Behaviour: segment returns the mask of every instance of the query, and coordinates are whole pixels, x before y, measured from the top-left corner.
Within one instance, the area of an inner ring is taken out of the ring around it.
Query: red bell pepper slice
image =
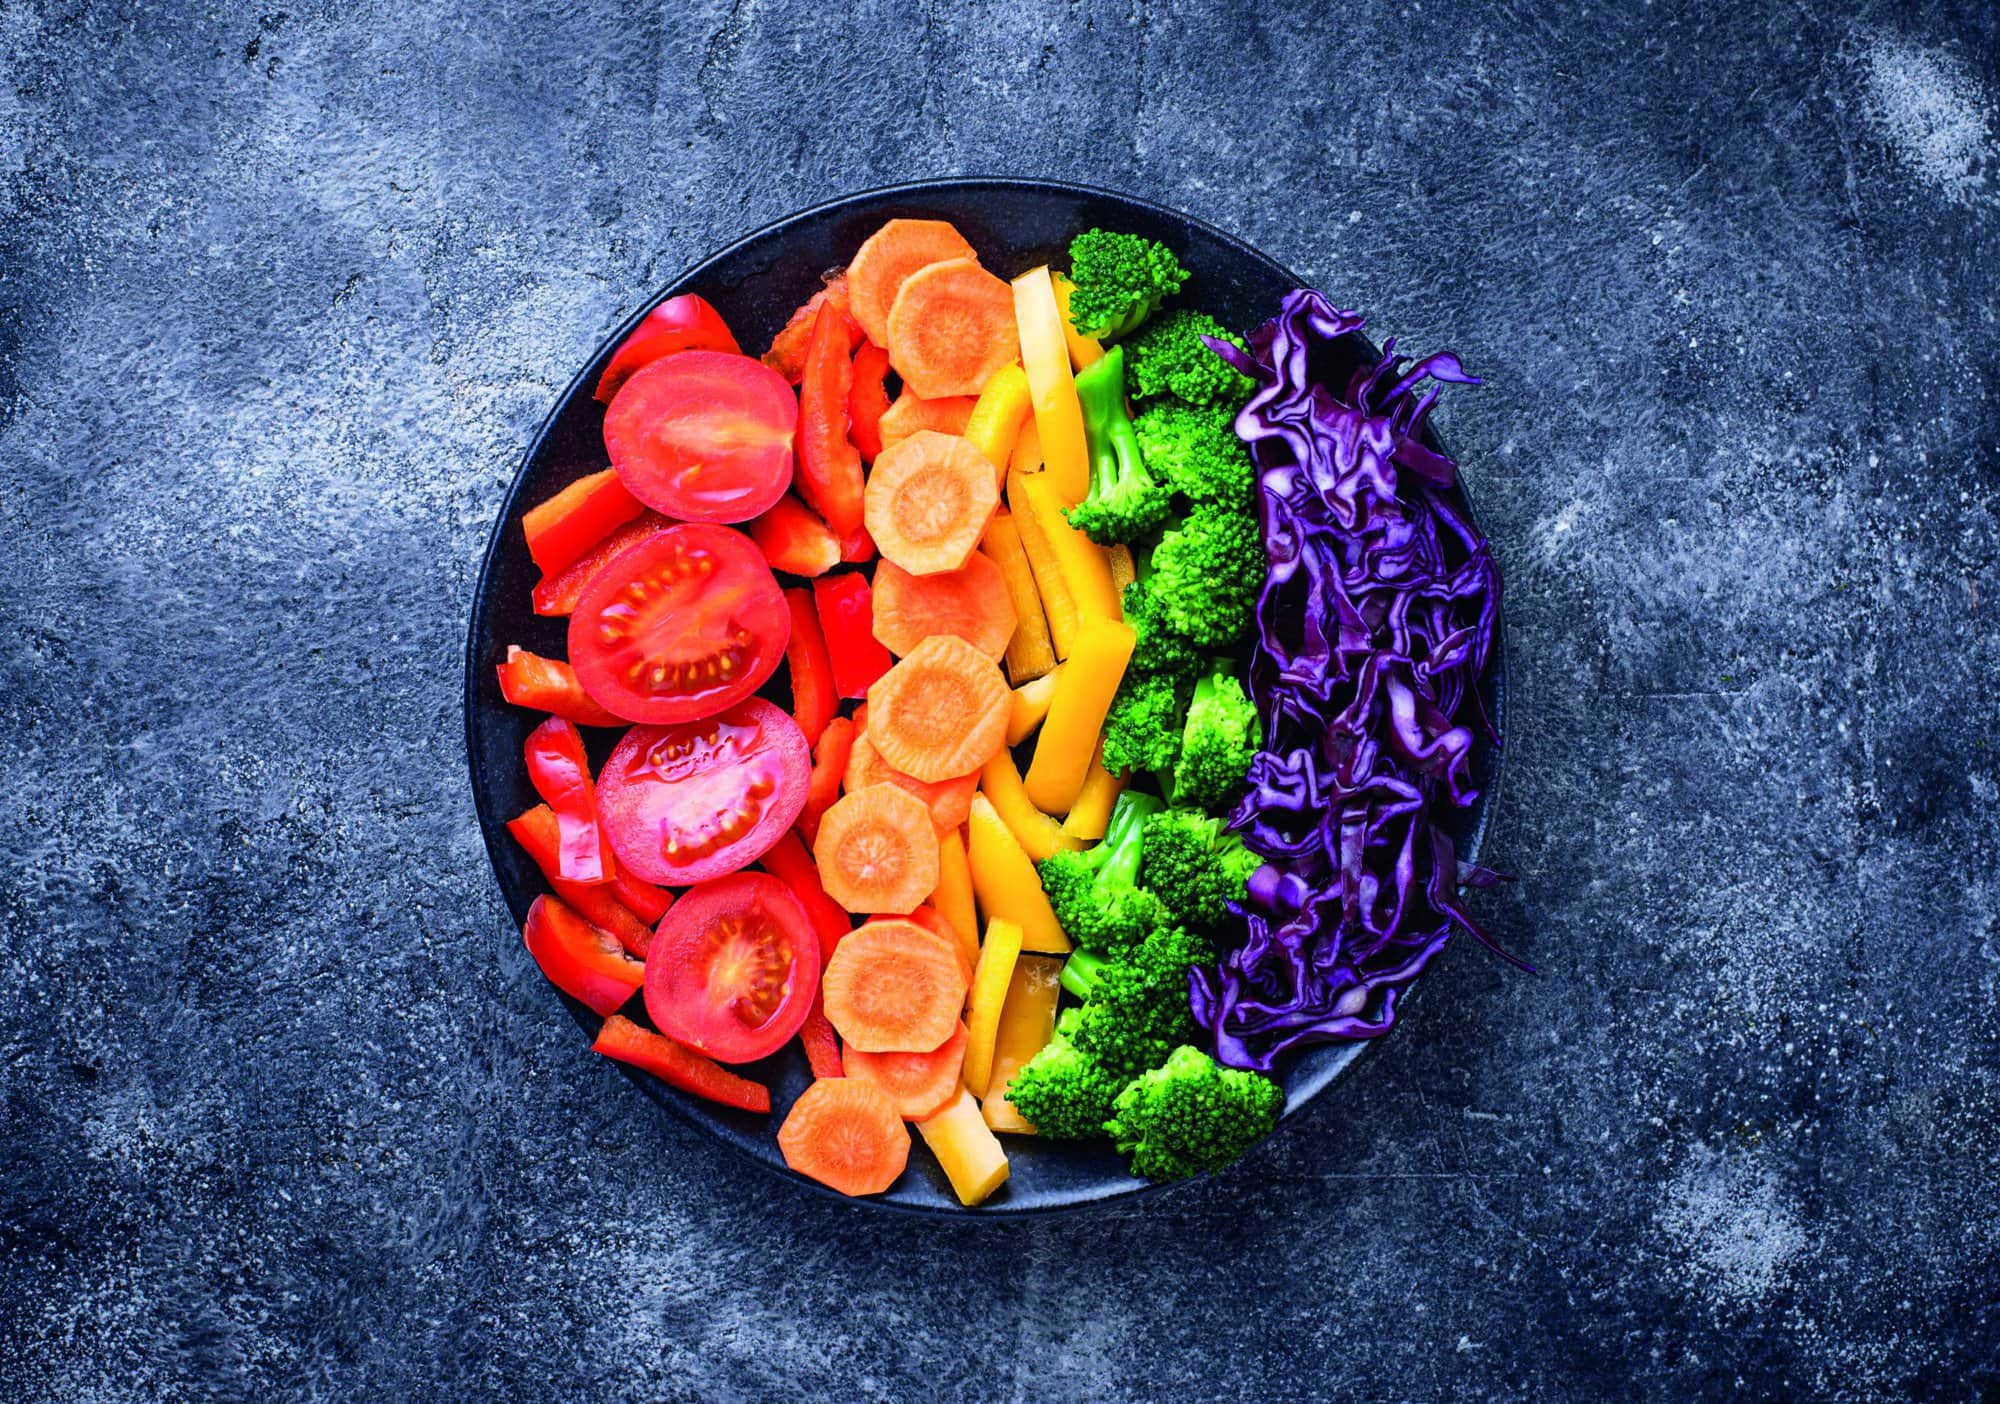
[[[796,825],[808,845],[815,843],[819,822],[826,811],[836,802],[859,730],[857,723],[851,718],[834,716],[825,727],[815,749],[814,763],[809,775],[806,801]]]
[[[675,895],[668,890],[646,882],[620,867],[610,885],[619,901],[643,921],[655,925],[670,907]]]
[[[840,562],[840,541],[819,517],[795,497],[787,494],[762,515],[748,523],[749,533],[773,569],[800,576],[818,577]]]
[[[617,941],[596,928],[557,899],[543,895],[533,902],[523,932],[524,943],[546,977],[560,989],[602,1015],[608,1015],[628,1001],[644,982],[644,963],[631,957]]]
[[[816,745],[837,711],[839,700],[835,690],[830,659],[810,590],[794,587],[783,591],[792,619],[786,655],[793,701],[792,713],[809,745]]]
[[[505,661],[496,668],[503,698],[511,704],[559,716],[578,724],[603,727],[626,725],[626,721],[598,705],[584,693],[573,669],[565,661],[544,657],[509,644]]]
[[[830,960],[834,950],[851,929],[850,916],[824,891],[814,860],[795,833],[787,833],[759,861],[763,868],[786,885],[800,901],[819,940],[822,967]]]
[[[878,552],[875,543],[864,525],[854,532],[840,538],[840,558],[843,563],[859,564],[873,560]]]
[[[614,470],[608,468],[581,479],[524,513],[522,525],[531,557],[545,577],[555,575],[585,557],[598,544],[618,528],[638,517],[646,509],[622,484]]]
[[[797,429],[797,489],[837,536],[847,536],[863,523],[863,481],[861,457],[848,437],[848,400],[852,379],[847,338],[839,313],[824,305],[816,317],[808,343],[800,394],[800,412]]]
[[[648,511],[636,519],[616,529],[584,555],[558,573],[544,578],[533,588],[534,613],[546,616],[565,616],[573,613],[584,591],[604,565],[627,548],[649,539],[673,524],[667,518]]]
[[[559,827],[559,876],[585,885],[610,882],[617,869],[600,826],[592,780],[581,738],[574,724],[560,717],[549,717],[530,734],[524,746],[527,773],[534,788],[555,813]]]
[[[617,1014],[607,1016],[592,1046],[593,1051],[641,1069],[692,1095],[750,1112],[769,1113],[771,1103],[768,1087],[731,1072],[699,1053]]]
[[[653,308],[613,354],[595,390],[596,400],[608,404],[629,377],[644,365],[678,351],[702,349],[739,353],[741,349],[722,317],[705,299],[691,293],[669,298]]]
[[[803,374],[807,346],[813,326],[822,307],[831,307],[837,314],[850,351],[864,339],[865,334],[850,312],[844,273],[829,279],[823,288],[795,310],[761,358],[763,363],[781,375],[790,385],[799,385]]]
[[[849,435],[864,461],[872,464],[882,451],[880,420],[891,404],[884,381],[890,365],[887,349],[868,342],[857,348],[852,361],[852,382],[848,399]]]
[[[508,830],[541,870],[557,897],[592,925],[617,939],[633,956],[643,959],[650,947],[654,928],[618,899],[614,884],[586,885],[570,881],[559,875],[560,839],[558,820],[550,807],[541,804],[508,821]]]
[[[844,1064],[838,1038],[824,1010],[823,994],[816,994],[813,1005],[798,1033],[814,1078],[838,1078],[844,1076]]]
[[[817,578],[812,585],[821,626],[827,643],[835,686],[841,697],[864,698],[868,689],[893,664],[888,650],[873,635],[872,591],[866,576],[851,572]]]

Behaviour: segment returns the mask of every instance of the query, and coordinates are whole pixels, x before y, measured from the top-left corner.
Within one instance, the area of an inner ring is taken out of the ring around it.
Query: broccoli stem
[[[1136,433],[1125,408],[1124,361],[1122,348],[1116,348],[1074,377],[1083,417],[1091,460],[1091,494],[1099,498],[1110,496],[1128,478],[1145,471]]]
[[[1103,956],[1087,951],[1080,950],[1071,954],[1065,962],[1059,978],[1061,987],[1080,999],[1089,999],[1109,962]]]

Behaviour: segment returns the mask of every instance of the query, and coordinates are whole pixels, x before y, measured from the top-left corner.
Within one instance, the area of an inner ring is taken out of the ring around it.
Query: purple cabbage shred
[[[1392,1026],[1399,997],[1459,926],[1511,961],[1459,904],[1460,887],[1489,887],[1500,875],[1459,861],[1439,815],[1477,801],[1471,772],[1475,730],[1500,743],[1478,687],[1495,650],[1499,580],[1486,543],[1451,497],[1456,465],[1420,441],[1425,421],[1444,384],[1479,384],[1449,352],[1411,362],[1387,342],[1382,359],[1335,388],[1312,379],[1314,349],[1362,328],[1362,319],[1310,290],[1296,290],[1249,340],[1249,350],[1208,343],[1259,386],[1234,423],[1259,467],[1259,497],[1269,562],[1249,683],[1267,738],[1229,825],[1265,860],[1240,908],[1246,937],[1215,966],[1192,972],[1192,1007],[1225,1064],[1268,1071],[1285,1051],[1313,1043],[1373,1037]]]

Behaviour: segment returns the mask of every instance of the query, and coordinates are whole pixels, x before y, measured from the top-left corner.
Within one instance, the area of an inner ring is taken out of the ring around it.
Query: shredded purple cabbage
[[[1215,966],[1192,972],[1192,1007],[1227,1065],[1268,1071],[1286,1050],[1316,1042],[1373,1037],[1392,1026],[1398,997],[1459,926],[1498,951],[1459,903],[1459,887],[1491,885],[1497,874],[1459,862],[1437,814],[1477,801],[1470,770],[1475,726],[1499,744],[1477,686],[1494,650],[1499,580],[1485,542],[1450,497],[1456,465],[1420,442],[1423,425],[1444,383],[1478,384],[1449,352],[1411,363],[1386,342],[1383,358],[1336,391],[1310,376],[1313,348],[1360,329],[1362,317],[1333,307],[1319,292],[1298,289],[1250,339],[1248,352],[1215,340],[1208,344],[1259,385],[1234,424],[1260,469],[1260,502],[1270,569],[1258,608],[1259,641],[1248,687],[1261,712],[1266,738],[1230,824],[1267,863],[1250,883],[1245,939]]]

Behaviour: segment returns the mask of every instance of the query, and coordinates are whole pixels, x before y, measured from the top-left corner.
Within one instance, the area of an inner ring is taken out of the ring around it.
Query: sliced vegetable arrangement
[[[1456,888],[1492,875],[1457,865],[1431,806],[1470,803],[1468,709],[1490,654],[1496,583],[1484,546],[1447,502],[1453,467],[1417,442],[1434,396],[1419,380],[1467,380],[1450,357],[1384,366],[1344,388],[1310,380],[1309,349],[1360,324],[1303,292],[1246,342],[1176,299],[1189,277],[1170,248],[1132,234],[1089,229],[1072,241],[1068,267],[998,276],[949,222],[898,218],[876,231],[754,358],[700,296],[668,298],[614,353],[598,386],[608,463],[525,514],[538,613],[569,618],[567,660],[509,648],[497,671],[507,701],[545,714],[522,756],[541,803],[508,825],[548,880],[522,935],[549,980],[604,1018],[596,1050],[749,1116],[771,1112],[769,1085],[741,1071],[799,1039],[815,1081],[785,1111],[776,1142],[791,1168],[850,1196],[886,1191],[906,1169],[913,1125],[964,1204],[981,1204],[1007,1181],[1006,1135],[1112,1139],[1138,1175],[1166,1180],[1222,1168],[1275,1125],[1285,1097],[1269,1072],[1287,1047],[1387,1028],[1398,992],[1464,917]],[[578,727],[625,729],[588,753]]]

